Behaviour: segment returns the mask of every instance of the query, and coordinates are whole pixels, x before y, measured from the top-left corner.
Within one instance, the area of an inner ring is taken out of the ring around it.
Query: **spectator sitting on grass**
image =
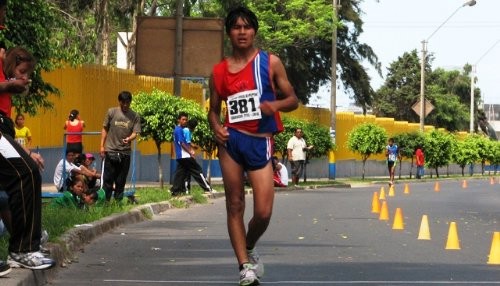
[[[82,201],[84,202],[85,206],[89,206],[93,205],[98,207],[104,205],[106,201],[106,198],[104,189],[97,187],[93,187],[95,188],[90,188],[85,191],[82,195]]]
[[[74,163],[76,155],[72,150],[66,150],[66,156],[65,160],[61,159],[55,169],[54,174],[53,180],[55,185],[58,192],[62,192],[66,190],[67,185],[65,184],[70,184],[67,179],[77,175],[84,175],[88,178],[98,177],[99,175],[96,170],[90,170],[86,168],[86,167],[82,165],[78,166]],[[63,168],[65,170],[65,174],[63,177]],[[62,180],[64,176],[67,180]]]
[[[50,205],[53,207],[58,207],[71,208],[78,209],[83,207],[83,202],[81,197],[85,190],[86,186],[85,177],[82,175],[77,175],[72,178],[68,187],[68,189],[63,192],[61,197],[56,197],[58,198],[53,199]]]

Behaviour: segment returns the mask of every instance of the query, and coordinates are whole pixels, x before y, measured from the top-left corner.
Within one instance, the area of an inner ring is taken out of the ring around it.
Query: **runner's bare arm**
[[[213,74],[210,80],[210,102],[208,115],[208,119],[210,126],[214,133],[216,140],[218,144],[223,144],[227,141],[229,134],[227,130],[223,126],[220,121],[221,109],[222,100],[221,100],[214,87],[213,80]]]
[[[280,91],[281,95],[276,101],[272,102],[268,102],[265,104],[261,104],[261,108],[264,113],[269,115],[273,113],[278,111],[282,111],[287,112],[295,110],[298,106],[298,99],[292,86],[288,79],[284,66],[280,59],[274,55],[270,55],[270,70],[271,76],[273,80],[273,88]]]

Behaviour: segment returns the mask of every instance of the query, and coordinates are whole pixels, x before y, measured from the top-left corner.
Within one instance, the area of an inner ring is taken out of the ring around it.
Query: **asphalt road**
[[[324,189],[282,192],[276,194],[274,214],[270,227],[259,243],[258,249],[266,266],[266,274],[260,285],[500,285],[500,265],[487,264],[494,231],[500,231],[500,184],[490,185],[490,180],[469,180],[467,188],[462,188],[462,180],[440,181],[440,192],[435,192],[435,182],[409,184],[409,194],[403,194],[404,184],[396,184],[394,197],[386,197],[389,213],[389,221],[379,220],[379,215],[372,213],[373,192],[380,192],[381,185],[348,189]],[[192,206],[188,209],[169,210],[150,221],[120,227],[99,238],[89,245],[67,269],[61,270],[52,285],[237,285],[238,272],[235,258],[229,242],[225,222],[224,198],[212,200],[209,204]],[[423,214],[428,216],[430,240],[418,240]],[[395,208],[403,210],[404,230],[392,230]],[[459,242],[460,250],[444,249],[448,240]],[[457,227],[456,236],[449,234],[450,222],[455,222]],[[247,196],[248,206],[251,207],[251,196]],[[384,185],[386,196],[389,189]]]

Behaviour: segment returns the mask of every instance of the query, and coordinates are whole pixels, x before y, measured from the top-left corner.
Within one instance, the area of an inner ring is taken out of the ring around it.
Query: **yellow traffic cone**
[[[389,220],[389,213],[387,203],[388,202],[384,200],[382,203],[381,212],[380,210],[379,220]]]
[[[380,192],[380,194],[379,199],[381,200],[385,200],[386,198],[385,191],[384,187],[381,187]]]
[[[394,187],[392,184],[389,188],[388,196],[390,197],[394,197],[395,195]]]
[[[464,180],[463,179],[462,188],[467,188],[467,182],[468,181]]]
[[[410,191],[408,183],[405,183],[404,192],[404,194],[410,194]]]
[[[380,213],[380,205],[378,192],[375,191],[373,194],[372,203],[372,208],[371,212],[374,213]]]
[[[404,229],[404,225],[403,216],[401,208],[396,208],[393,224],[392,230],[402,230]]]
[[[431,238],[429,226],[428,219],[427,215],[423,215],[422,218],[421,222],[418,236],[418,240],[431,240]]]
[[[451,222],[450,224],[447,241],[445,249],[450,250],[461,250],[459,240],[458,238],[457,227],[455,222]]]
[[[500,232],[494,232],[493,235],[491,247],[487,264],[500,264]]]
[[[439,192],[440,190],[439,182],[436,181],[434,189],[435,192]]]

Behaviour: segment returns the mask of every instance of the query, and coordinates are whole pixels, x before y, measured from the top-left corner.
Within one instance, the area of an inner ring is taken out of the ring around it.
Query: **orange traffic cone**
[[[387,203],[387,201],[383,201],[382,203],[381,212],[380,210],[379,220],[389,220],[389,213]]]
[[[423,215],[422,218],[421,222],[418,236],[418,240],[431,240],[431,238],[429,226],[428,219],[427,215]]]
[[[373,194],[372,203],[372,208],[371,212],[374,213],[380,213],[380,205],[378,192],[375,191]]]
[[[450,250],[461,250],[460,245],[458,237],[457,229],[456,224],[455,222],[451,222],[450,224],[447,241],[445,249]]]
[[[439,182],[436,181],[434,189],[435,192],[439,192],[440,190]]]
[[[392,184],[389,188],[388,196],[390,197],[394,197],[395,196],[395,192],[394,187]]]
[[[500,232],[494,232],[493,235],[491,247],[489,255],[488,264],[500,264]]]
[[[379,199],[381,200],[385,200],[386,198],[385,191],[384,187],[381,187],[380,192],[380,194]]]
[[[392,230],[403,230],[404,228],[403,216],[401,208],[396,208],[393,224]]]
[[[467,188],[467,182],[468,181],[464,180],[463,179],[462,188]]]
[[[404,194],[410,194],[410,191],[409,186],[406,182],[404,189]]]
[[[495,183],[494,177],[490,177],[490,184],[492,185],[496,184]]]

